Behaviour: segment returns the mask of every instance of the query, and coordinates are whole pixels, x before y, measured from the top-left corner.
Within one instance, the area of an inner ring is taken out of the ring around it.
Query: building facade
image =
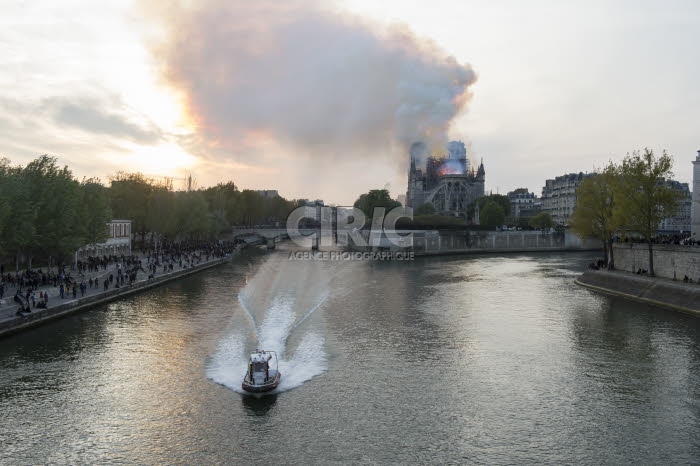
[[[696,160],[692,162],[693,164],[693,188],[692,195],[691,218],[691,236],[695,241],[700,241],[700,149],[697,152]]]
[[[569,225],[576,203],[576,192],[581,181],[592,174],[586,173],[571,173],[546,180],[545,186],[543,187],[541,199],[541,211],[549,213],[556,224],[561,225]]]
[[[90,256],[95,256],[112,255],[119,256],[124,255],[126,256],[131,255],[131,230],[132,224],[131,220],[113,220],[106,224],[108,231],[108,237],[105,242],[82,246],[76,253],[76,260],[83,260]]]
[[[416,157],[412,154],[408,179],[408,187],[406,195],[406,206],[416,209],[422,204],[430,203],[438,214],[467,218],[467,209],[469,204],[480,197],[484,196],[485,170],[482,161],[477,170],[470,170],[463,143],[453,141],[448,145],[449,151],[449,156],[438,157],[434,156],[428,157],[424,169],[417,167],[418,162]]]
[[[510,201],[510,216],[516,218],[521,217],[531,217],[539,213],[541,206],[540,200],[534,193],[530,193],[527,188],[519,188],[510,192],[507,195]]]
[[[691,225],[692,205],[693,199],[687,183],[681,183],[677,181],[667,180],[665,183],[667,187],[674,189],[680,192],[682,196],[678,203],[677,211],[673,216],[666,218],[659,224],[659,233],[672,233],[687,232],[691,230]]]

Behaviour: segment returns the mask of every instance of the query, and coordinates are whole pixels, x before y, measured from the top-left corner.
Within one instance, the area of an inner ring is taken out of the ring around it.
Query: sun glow
[[[184,170],[191,169],[197,165],[198,161],[196,157],[190,154],[177,144],[171,142],[167,142],[154,146],[141,146],[135,145],[130,148],[130,153],[124,157],[123,164],[143,173],[155,176],[170,176],[181,175]]]

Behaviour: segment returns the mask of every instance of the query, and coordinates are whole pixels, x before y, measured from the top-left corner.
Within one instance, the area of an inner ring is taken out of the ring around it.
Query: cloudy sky
[[[394,195],[405,191],[409,144],[422,139],[438,152],[450,138],[466,141],[473,161],[484,160],[488,189],[502,193],[523,186],[539,194],[545,179],[569,172],[591,171],[638,148],[667,149],[674,157],[676,179],[690,183],[691,165],[700,141],[700,1],[413,1],[337,0],[241,1],[223,0],[174,2],[0,0],[0,154],[21,165],[44,152],[56,156],[79,176],[107,177],[118,170],[139,171],[148,175],[181,178],[193,173],[201,187],[233,179],[241,188],[276,189],[287,198],[317,198],[346,205],[368,189],[388,186]]]

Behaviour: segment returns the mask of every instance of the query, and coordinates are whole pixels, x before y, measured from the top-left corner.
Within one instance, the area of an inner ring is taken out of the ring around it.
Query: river
[[[527,463],[694,463],[700,458],[700,319],[595,293],[573,284],[594,255],[590,253],[553,253],[440,257],[398,262],[288,260],[293,246],[285,243],[274,252],[252,249],[230,264],[0,340],[0,464],[127,464],[406,463],[520,464]],[[242,394],[240,386],[249,352],[259,346],[279,351],[282,382],[274,394],[258,398]]]

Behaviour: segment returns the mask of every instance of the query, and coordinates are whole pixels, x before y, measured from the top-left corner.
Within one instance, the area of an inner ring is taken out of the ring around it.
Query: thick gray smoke
[[[461,141],[451,141],[447,144],[447,148],[449,155],[449,157],[453,159],[462,159],[462,158],[466,159],[467,155],[465,143]]]
[[[423,168],[426,160],[429,154],[429,150],[427,145],[423,142],[418,141],[412,144],[409,151],[411,160],[415,162],[416,166],[419,168]]]
[[[245,141],[270,139],[314,157],[374,157],[389,154],[401,157],[403,166],[409,161],[406,155],[411,143],[420,140],[444,150],[450,125],[470,98],[469,87],[477,78],[469,65],[459,63],[432,44],[401,28],[381,29],[352,16],[323,8],[319,4],[306,1],[253,1],[211,0],[190,8],[170,6],[156,13],[165,28],[165,38],[152,50],[160,63],[165,80],[183,94],[188,113],[197,126],[199,136],[230,153],[235,153]]]

